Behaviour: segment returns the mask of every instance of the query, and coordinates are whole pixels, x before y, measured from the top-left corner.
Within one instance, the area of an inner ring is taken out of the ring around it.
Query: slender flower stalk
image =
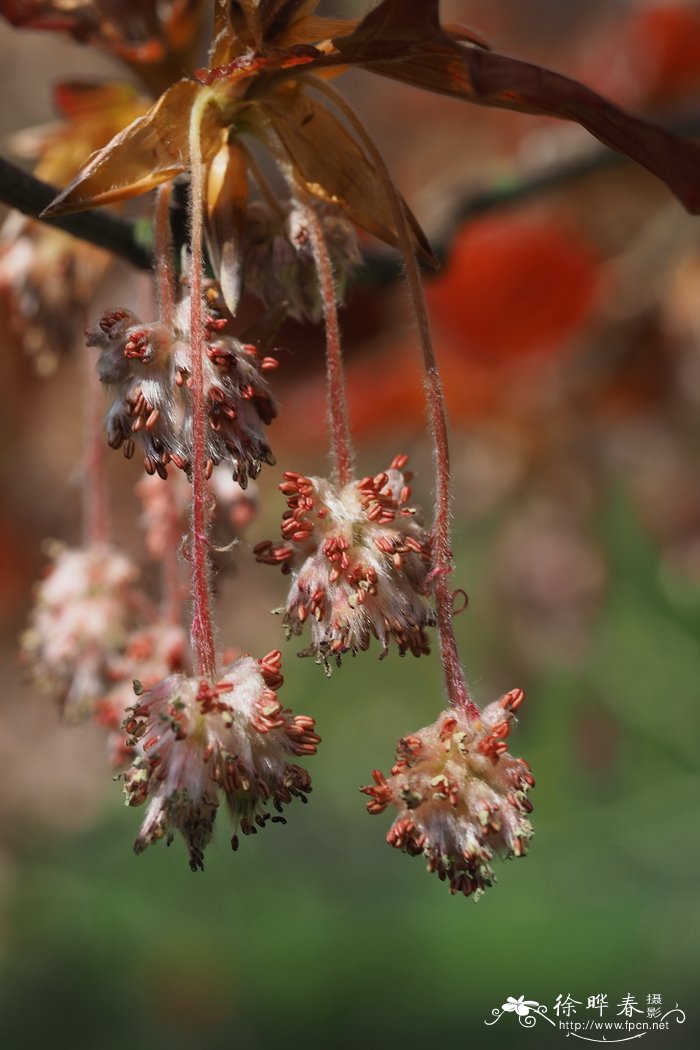
[[[155,287],[158,310],[158,319],[168,331],[173,329],[175,313],[175,276],[170,216],[172,185],[168,183],[159,187],[156,196],[155,229]],[[181,622],[183,593],[178,555],[180,544],[180,524],[177,503],[171,486],[165,485],[166,519],[165,524],[169,535],[163,551],[161,563],[161,574],[163,590],[162,601],[164,621],[178,626]]]
[[[161,564],[162,594],[162,613],[165,624],[181,625],[183,617],[182,609],[184,591],[180,561],[181,523],[179,508],[171,484],[164,485],[166,506],[164,526],[167,534],[167,541],[164,548]]]
[[[410,229],[404,206],[382,156],[361,120],[341,96],[324,81],[317,78],[308,78],[307,83],[330,99],[353,127],[374,164],[387,196],[406,269],[406,274],[422,352],[427,410],[436,463],[436,509],[432,534],[433,552],[433,582],[445,685],[450,703],[474,717],[480,713],[468,689],[459,655],[453,625],[453,594],[448,582],[452,567],[449,520],[450,516],[450,470],[447,414],[444,391],[432,342],[428,313],[418,264],[412,245]]]
[[[318,278],[324,317],[326,341],[326,367],[328,412],[334,480],[342,489],[352,480],[353,464],[353,453],[348,415],[337,303],[337,296],[331,257],[319,217],[306,196],[296,190],[296,205],[301,208],[308,230],[309,240]]]
[[[192,521],[191,554],[193,603],[192,638],[197,674],[214,682],[216,671],[216,654],[210,604],[209,559],[207,529],[207,444],[206,439],[207,413],[204,391],[203,353],[206,334],[203,309],[203,228],[204,174],[201,145],[201,128],[203,115],[210,100],[207,93],[202,93],[193,107],[190,120],[189,141],[191,163],[190,204],[191,265],[190,286],[191,300],[190,307],[191,371],[190,388],[192,407]]]
[[[172,329],[174,316],[174,298],[175,276],[173,262],[173,251],[170,220],[170,203],[173,185],[166,183],[158,188],[156,200],[155,229],[155,280],[159,319],[167,329]]]
[[[86,353],[84,362],[86,395],[85,400],[84,445],[84,467],[82,493],[83,531],[86,547],[104,545],[107,540],[107,519],[104,469],[103,394],[100,381],[91,358]]]

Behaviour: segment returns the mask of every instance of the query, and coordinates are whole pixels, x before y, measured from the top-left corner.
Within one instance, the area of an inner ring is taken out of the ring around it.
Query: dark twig
[[[49,224],[122,258],[141,269],[150,269],[152,262],[149,241],[150,235],[150,224],[146,224],[146,231],[144,235],[143,224],[129,222],[105,210],[91,210],[80,213],[42,220]],[[57,195],[58,191],[55,187],[38,179],[5,159],[0,158],[0,201],[31,217],[36,219]]]
[[[624,157],[610,150],[598,149],[583,156],[564,160],[522,178],[516,176],[475,192],[454,204],[440,230],[432,232],[431,242],[438,259],[443,260],[448,256],[454,232],[466,222],[490,212],[516,206],[569,185],[588,176],[628,163]],[[91,210],[77,214],[42,220],[75,236],[105,249],[143,270],[152,267],[152,230],[149,223],[132,223],[104,210]],[[60,191],[0,157],[0,201],[35,219]],[[401,275],[400,263],[388,252],[370,250],[365,253],[364,265],[356,274],[356,283],[365,286],[379,286],[390,283]],[[689,137],[700,136],[700,116],[688,115],[663,122],[674,133]],[[183,237],[177,236],[178,214],[186,215],[186,202],[184,198],[173,209],[174,240],[176,245],[183,240],[186,223],[181,222]]]

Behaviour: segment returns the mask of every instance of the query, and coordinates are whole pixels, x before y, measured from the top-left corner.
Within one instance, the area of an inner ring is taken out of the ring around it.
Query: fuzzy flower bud
[[[84,550],[71,549],[55,544],[51,552],[52,561],[45,578],[37,587],[36,600],[29,626],[22,639],[23,654],[39,687],[55,696],[67,717],[80,718],[89,715],[110,684],[109,666],[123,650],[138,602],[134,585],[139,571],[124,555],[105,545],[97,545]]]
[[[276,693],[283,680],[280,672],[281,656],[276,650],[259,661],[246,655],[227,667],[216,685],[178,674],[168,677],[138,697],[125,723],[131,745],[137,748],[137,757],[123,778],[127,806],[149,805],[134,847],[137,854],[164,836],[169,844],[178,830],[188,846],[191,870],[203,869],[203,852],[211,837],[221,794],[225,799],[235,827],[231,848],[238,849],[240,833],[250,836],[269,822],[286,823],[281,810],[295,797],[306,803],[312,785],[308,773],[286,757],[315,754],[320,739],[314,731],[314,719],[296,715],[281,706]]]
[[[424,855],[428,861],[428,870],[449,881],[450,891],[477,897],[496,880],[490,863],[496,853],[505,859],[525,855],[533,831],[527,816],[533,809],[526,792],[535,784],[526,761],[508,755],[506,742],[514,715],[523,702],[523,691],[516,688],[485,708],[474,721],[454,708],[443,712],[433,724],[398,741],[396,762],[388,779],[375,770],[373,785],[360,789],[372,798],[367,807],[371,814],[379,814],[392,804],[399,812],[386,838],[389,844],[413,856]]]
[[[434,615],[425,599],[431,559],[430,538],[416,519],[416,511],[408,506],[410,474],[403,471],[408,457],[396,456],[387,472],[350,483],[340,491],[325,479],[304,477],[295,473],[286,473],[280,489],[287,498],[289,508],[282,520],[282,543],[262,542],[254,548],[258,561],[279,566],[293,577],[283,620],[288,637],[300,634],[309,621],[312,645],[299,655],[314,655],[329,673],[329,659],[367,649],[373,636],[380,642],[383,658],[392,639],[397,643],[401,656],[410,651],[416,656],[430,652],[425,628],[434,624]]]
[[[284,213],[272,210],[265,202],[256,201],[248,206],[245,233],[243,277],[245,289],[260,298],[265,305],[273,308],[284,302],[289,315],[299,320],[307,319],[317,322],[322,313],[317,277],[304,210],[293,206]],[[361,260],[353,227],[336,208],[315,204],[331,258],[338,300],[342,301],[347,282],[353,270]]]

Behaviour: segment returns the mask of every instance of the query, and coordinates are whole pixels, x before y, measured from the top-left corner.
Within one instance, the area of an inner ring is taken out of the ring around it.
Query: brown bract
[[[248,135],[263,141],[286,172],[304,191],[342,208],[355,223],[391,244],[398,242],[395,225],[375,164],[325,103],[308,93],[316,75],[326,76],[350,66],[472,102],[576,121],[607,145],[629,156],[664,181],[689,211],[700,211],[700,148],[640,118],[630,115],[580,83],[543,68],[487,50],[472,32],[440,26],[437,0],[384,0],[365,18],[355,24],[314,17],[315,0],[243,0],[237,6],[218,0],[210,67],[169,87],[146,115],[136,121],[91,158],[77,178],[46,210],[50,216],[118,200],[144,192],[189,169],[189,135],[191,109],[209,93],[201,128],[202,156],[208,166],[217,155],[229,198],[239,212],[248,196],[247,167],[238,154],[234,163],[221,163],[221,152]],[[215,178],[215,195],[207,203],[211,240],[221,246],[226,235],[218,226],[216,201],[222,192],[222,177]],[[429,256],[431,252],[416,222],[412,220],[414,248]]]

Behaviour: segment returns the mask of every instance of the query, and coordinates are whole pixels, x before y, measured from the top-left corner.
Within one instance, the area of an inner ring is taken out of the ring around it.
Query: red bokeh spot
[[[558,227],[553,220],[535,222],[495,215],[469,224],[456,236],[444,273],[426,288],[433,322],[438,333],[446,334],[468,354],[500,361],[541,353],[553,353],[587,319],[596,301],[599,284],[597,261],[590,245],[574,233]]]
[[[654,4],[639,11],[628,28],[627,46],[629,65],[641,84],[646,97],[650,102],[668,104],[690,92],[700,90],[700,8],[695,4],[680,3],[676,4]]]

